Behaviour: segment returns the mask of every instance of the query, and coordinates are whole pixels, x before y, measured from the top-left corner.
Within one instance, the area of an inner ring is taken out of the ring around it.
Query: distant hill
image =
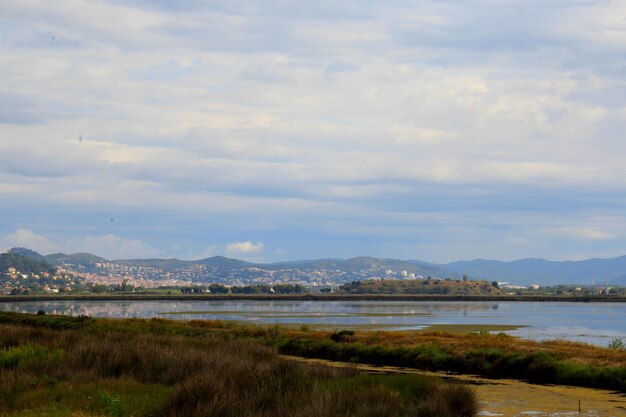
[[[88,253],[82,253],[68,254],[58,253],[45,256],[45,259],[57,263],[67,263],[82,264],[91,263],[108,262],[107,260],[98,256]]]
[[[122,260],[112,261],[121,264],[139,266],[148,266],[169,271],[194,265],[203,265],[218,268],[235,269],[248,267],[256,265],[248,262],[224,257],[222,256],[216,256],[199,260],[189,261],[174,258],[166,259],[160,259],[156,258],[152,259],[140,259]]]
[[[341,286],[341,290],[353,294],[431,294],[454,295],[502,295],[503,291],[484,281],[480,282],[472,281],[466,282],[450,280],[366,280],[362,281],[348,283]]]
[[[45,256],[45,260],[56,266],[70,267],[70,268],[80,272],[92,272],[96,267],[96,263],[107,262],[107,260],[92,254],[86,253],[64,254],[60,253]]]
[[[147,259],[134,259],[109,261],[120,264],[138,266],[146,266],[163,269],[165,271],[170,271],[194,265],[202,265],[220,268],[226,268],[231,269],[242,268],[254,265],[254,264],[239,260],[228,258],[221,256],[216,256],[199,260],[181,260],[176,258],[162,259],[157,258]]]
[[[594,277],[597,283],[606,284],[608,279],[612,285],[626,285],[626,255],[617,258],[605,259],[592,259],[580,261],[550,261],[542,259],[525,259],[508,262],[489,260],[460,261],[442,265],[445,269],[461,274],[466,274],[471,277],[482,277],[492,280],[507,281],[517,284],[525,284],[538,283],[543,285],[576,284],[591,285]]]
[[[286,262],[275,264],[269,264],[269,268],[281,268],[287,266],[303,268],[335,270],[345,272],[357,270],[369,270],[384,274],[386,270],[397,271],[404,271],[418,275],[429,276],[437,276],[442,277],[446,275],[446,271],[439,267],[412,262],[393,259],[383,259],[371,257],[356,257],[345,260],[341,259],[323,259],[303,261]]]
[[[89,253],[64,254],[60,253],[43,256],[23,248],[19,251],[33,258],[39,257],[55,265],[79,272],[86,272],[107,276],[111,275],[136,276],[156,280],[166,280],[173,279],[200,282],[238,283],[242,284],[260,282],[343,282],[378,277],[390,278],[423,277],[445,277],[447,272],[436,266],[391,259],[382,259],[371,257],[357,257],[349,259],[320,259],[273,263],[254,263],[218,256],[199,260],[161,259],[142,259],[108,260]]]
[[[181,268],[194,263],[194,261],[185,261],[174,258],[166,259],[153,258],[151,259],[139,259],[117,260],[112,262],[124,265],[142,266],[146,266],[154,268],[158,268],[162,269],[166,271],[170,271],[179,268]]]
[[[191,261],[193,262],[211,266],[215,267],[228,268],[244,268],[253,266],[258,265],[264,265],[262,264],[255,264],[240,260],[225,257],[221,256],[216,256],[214,257],[208,258],[197,261]]]
[[[26,274],[38,274],[45,272],[52,274],[56,273],[56,268],[54,266],[42,259],[37,259],[33,257],[24,256],[12,251],[0,254],[0,273],[5,273],[12,267],[21,273]]]
[[[39,260],[44,260],[44,256],[30,249],[22,247],[14,247],[8,251],[8,253],[15,254],[26,257]]]
[[[213,269],[235,271],[233,270],[255,268],[275,272],[286,271],[292,269],[303,271],[326,270],[349,275],[357,271],[371,271],[371,276],[385,275],[385,271],[402,271],[427,276],[442,276],[446,273],[440,268],[403,261],[390,259],[381,259],[370,257],[358,257],[345,260],[339,259],[320,259],[273,263],[266,264],[262,263],[253,263],[219,256],[193,261],[185,261],[177,259],[138,259],[113,261],[119,264],[160,268],[168,272],[177,269],[197,265],[203,265]]]
[[[243,283],[270,279],[276,282],[327,280],[338,282],[348,282],[376,277],[390,279],[417,276],[459,279],[462,274],[474,279],[507,281],[513,284],[528,285],[532,283],[543,285],[575,284],[590,286],[594,277],[597,284],[606,284],[608,278],[612,285],[626,285],[626,256],[608,259],[592,259],[581,261],[550,261],[542,259],[525,259],[508,262],[481,259],[440,264],[412,260],[408,261],[370,257],[358,257],[347,259],[317,259],[272,263],[255,263],[219,256],[198,260],[162,259],[144,259],[108,260],[89,253],[64,254],[60,253],[43,256],[27,248],[13,248],[8,252],[33,259],[44,260],[54,266],[62,266],[81,272],[103,272],[102,268],[95,265],[105,263],[132,268],[131,274],[142,268],[154,269],[148,272],[149,278],[158,280],[166,276],[175,276],[198,282],[221,282],[226,283],[240,279]]]

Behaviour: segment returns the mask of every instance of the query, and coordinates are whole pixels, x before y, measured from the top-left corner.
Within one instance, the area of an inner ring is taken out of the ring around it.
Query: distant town
[[[344,260],[334,259],[268,264],[257,264],[221,257],[215,257],[197,261],[185,261],[174,259],[128,260],[112,261],[90,254],[56,254],[44,256],[26,248],[14,248],[0,255],[0,293],[7,295],[122,292],[160,289],[185,293],[275,293],[330,292],[336,291],[370,293],[493,294],[494,288],[501,294],[547,293],[554,294],[589,294],[620,295],[624,293],[623,287],[616,285],[601,285],[593,280],[591,285],[562,284],[548,285],[542,282],[524,284],[488,277],[474,276],[448,271],[436,265],[398,260],[363,257]],[[452,285],[452,283],[470,283],[483,282],[482,286]],[[360,282],[387,282],[381,285],[354,285]],[[422,285],[410,284],[421,281]]]
[[[299,284],[313,287],[322,286],[335,286],[354,280],[375,279],[424,279],[424,276],[403,270],[399,271],[388,269],[381,274],[377,267],[371,266],[348,273],[342,270],[321,268],[305,268],[291,267],[278,270],[272,270],[259,267],[247,267],[225,270],[215,266],[197,264],[174,269],[170,271],[148,266],[122,264],[112,262],[96,263],[94,272],[82,274],[85,278],[91,281],[108,285],[120,283],[126,280],[137,286],[152,288],[163,286],[200,285],[209,281],[230,286],[258,284]],[[75,265],[66,265],[71,268]]]

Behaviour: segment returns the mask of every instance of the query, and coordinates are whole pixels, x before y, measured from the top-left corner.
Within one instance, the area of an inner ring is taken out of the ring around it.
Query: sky
[[[370,256],[443,262],[479,258],[510,260],[531,257],[559,260],[626,255],[626,2],[617,0],[409,0],[228,1],[110,0],[0,0],[0,250],[22,245],[44,253],[91,252],[111,259],[158,257],[201,258],[218,255],[261,262],[336,257]]]

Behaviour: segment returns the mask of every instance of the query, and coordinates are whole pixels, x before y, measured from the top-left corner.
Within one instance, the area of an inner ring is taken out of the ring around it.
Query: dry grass
[[[461,355],[477,349],[500,349],[505,352],[512,353],[530,354],[542,352],[552,355],[557,358],[568,360],[585,365],[626,367],[626,352],[604,348],[588,344],[568,341],[551,341],[539,342],[514,337],[503,334],[491,334],[487,333],[469,334],[450,333],[443,331],[428,331],[424,332],[414,331],[401,332],[371,331],[358,331],[352,338],[352,342],[370,346],[382,346],[392,348],[412,348],[426,344],[441,346],[445,350]],[[302,332],[295,329],[286,329],[280,333],[290,339],[304,337],[315,340],[328,340],[332,332],[328,331],[318,331]]]

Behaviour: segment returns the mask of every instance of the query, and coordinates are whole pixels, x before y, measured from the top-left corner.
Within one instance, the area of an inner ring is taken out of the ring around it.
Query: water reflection
[[[529,326],[507,333],[536,340],[553,339],[564,339],[606,345],[614,338],[626,338],[626,304],[596,303],[488,302],[407,302],[385,301],[336,301],[326,302],[304,301],[263,301],[245,300],[221,301],[193,300],[169,301],[84,301],[60,300],[58,301],[0,302],[0,310],[33,313],[43,309],[47,314],[84,315],[96,317],[145,318],[159,317],[182,320],[201,319],[217,319],[251,321],[265,323],[304,323],[335,326],[364,325],[389,329],[417,329],[436,324],[510,325]]]

